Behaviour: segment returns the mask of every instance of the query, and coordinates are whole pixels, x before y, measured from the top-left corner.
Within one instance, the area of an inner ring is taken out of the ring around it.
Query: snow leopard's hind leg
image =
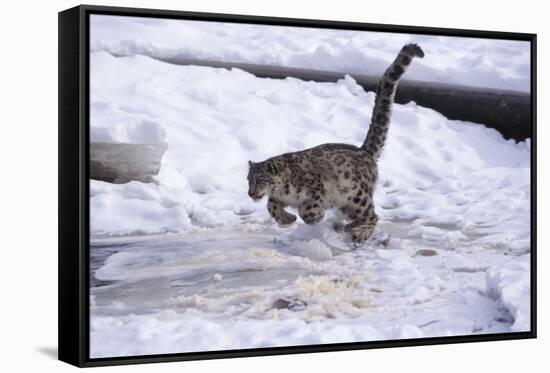
[[[374,211],[374,205],[371,203],[364,207],[348,206],[341,210],[353,221],[344,226],[344,231],[349,232],[353,241],[356,242],[362,242],[368,239],[373,233],[379,218]]]

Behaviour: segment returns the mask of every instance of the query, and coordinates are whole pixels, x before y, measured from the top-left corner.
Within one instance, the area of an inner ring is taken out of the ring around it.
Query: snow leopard
[[[296,222],[296,216],[286,211],[286,207],[296,208],[301,219],[307,224],[315,224],[323,220],[326,209],[338,209],[349,222],[343,226],[344,231],[349,233],[353,242],[363,242],[371,236],[378,221],[373,202],[373,193],[378,177],[378,162],[387,136],[395,93],[398,83],[414,57],[424,58],[424,51],[416,44],[407,44],[401,49],[393,63],[386,70],[377,86],[375,102],[367,135],[362,145],[358,147],[350,144],[336,143],[327,143],[303,150],[279,155],[260,162],[249,161],[248,184],[248,195],[255,201],[261,200],[264,196],[268,197],[267,208],[269,213],[278,224],[285,226]]]

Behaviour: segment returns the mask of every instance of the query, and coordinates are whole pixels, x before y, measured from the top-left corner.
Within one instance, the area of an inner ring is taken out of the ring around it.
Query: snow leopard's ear
[[[248,161],[249,167],[251,167],[256,163],[252,161],[250,160]]]

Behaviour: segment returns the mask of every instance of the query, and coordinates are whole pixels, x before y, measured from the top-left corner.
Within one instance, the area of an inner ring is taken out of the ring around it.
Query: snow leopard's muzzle
[[[254,183],[250,182],[249,185],[248,195],[256,202],[261,200],[265,194],[263,191],[264,190],[259,190]]]

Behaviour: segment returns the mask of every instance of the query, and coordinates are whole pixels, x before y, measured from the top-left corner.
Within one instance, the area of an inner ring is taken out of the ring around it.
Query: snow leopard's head
[[[278,183],[279,166],[273,160],[268,160],[263,162],[255,162],[249,161],[248,184],[249,184],[248,195],[255,201],[261,200],[264,196],[272,193]]]

